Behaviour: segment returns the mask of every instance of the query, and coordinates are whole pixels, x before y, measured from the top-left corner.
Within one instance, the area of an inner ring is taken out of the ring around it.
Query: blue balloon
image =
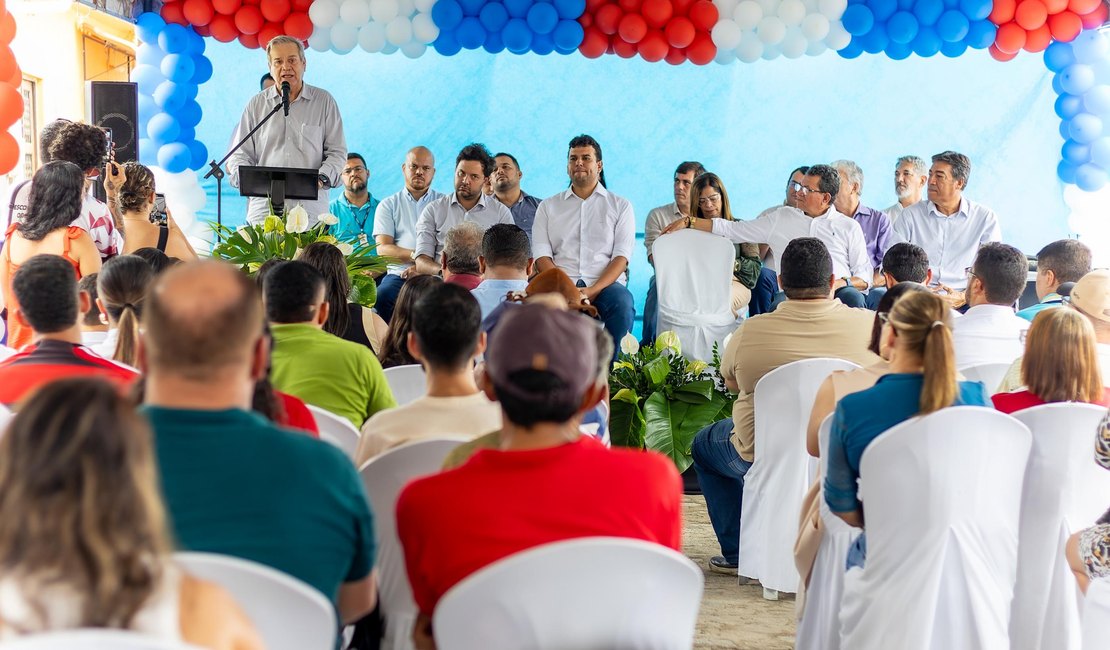
[[[189,98],[187,84],[179,84],[169,81],[164,81],[157,87],[153,93],[153,98],[163,111],[173,113],[180,109]]]
[[[911,44],[913,51],[920,56],[926,58],[933,56],[939,53],[943,42],[933,27],[923,26],[919,30],[917,35]]]
[[[1056,73],[1053,77],[1051,81],[1051,86],[1053,90],[1057,95],[1061,95],[1066,94],[1062,87],[1060,83],[1060,75]]]
[[[945,8],[942,0],[918,0],[913,10],[913,14],[920,25],[927,26],[935,25],[943,13]]]
[[[170,173],[179,173],[185,171],[191,161],[191,154],[188,146],[183,143],[177,142],[172,142],[158,147],[157,158],[158,166]]]
[[[179,109],[175,115],[182,127],[195,127],[200,123],[203,113],[200,104],[194,100],[189,100]]]
[[[460,23],[455,33],[460,46],[466,49],[474,50],[483,46],[486,38],[486,32],[478,18],[473,16],[467,16]]]
[[[196,140],[196,133],[194,128],[182,126],[176,141],[186,143]]]
[[[500,31],[492,31],[487,34],[487,37],[483,47],[486,51],[492,54],[496,54],[505,50],[505,47]]]
[[[447,56],[453,56],[457,54],[461,51],[461,46],[454,32],[450,30],[441,30],[437,38],[433,43],[433,47],[440,55]]]
[[[187,144],[190,152],[190,161],[188,168],[194,170],[200,170],[206,166],[208,158],[208,152],[206,146],[198,140],[193,140]]]
[[[908,11],[912,10],[915,4],[914,0],[897,0],[897,6],[898,10]]]
[[[1057,41],[1053,41],[1046,49],[1043,56],[1046,67],[1051,71],[1059,73],[1076,61],[1071,45],[1067,43]]]
[[[530,49],[533,35],[532,31],[524,20],[517,18],[509,20],[502,32],[502,37],[506,48],[511,52],[518,54],[522,54]]]
[[[477,17],[485,4],[485,0],[457,0],[463,11],[466,16],[472,16]]]
[[[196,84],[187,83],[183,85],[185,89],[185,101],[194,100],[197,98],[199,92],[199,88]]]
[[[868,3],[874,16],[876,23],[884,22],[898,10],[897,0],[870,0]]]
[[[147,64],[156,66],[160,65],[161,60],[167,55],[157,45],[157,41],[152,42],[144,42],[136,48],[136,59],[139,64]]]
[[[157,146],[167,143],[176,141],[180,135],[181,129],[177,120],[171,115],[165,112],[161,112],[154,115],[147,124],[147,137]]]
[[[189,40],[189,30],[182,26],[177,24],[168,24],[161,32],[158,37],[158,44],[161,49],[168,54],[178,54],[187,51]]]
[[[936,28],[938,34],[945,43],[955,43],[962,42],[968,34],[970,29],[970,22],[964,14],[958,11],[952,10],[944,12],[937,21]]]
[[[1110,169],[1110,137],[1102,137],[1093,142],[1090,146],[1090,161],[1104,169]]]
[[[1084,64],[1076,63],[1064,69],[1060,74],[1060,84],[1062,89],[1069,94],[1078,95],[1082,95],[1095,85],[1095,75],[1092,67]]]
[[[943,4],[946,10],[949,9],[959,9],[959,0],[943,0]]]
[[[1076,181],[1077,166],[1067,161],[1061,161],[1057,167],[1057,175],[1059,179],[1065,183],[1074,184]]]
[[[137,98],[137,117],[140,124],[145,124],[156,114],[160,111],[156,103],[150,95],[140,93]]]
[[[178,83],[186,83],[190,81],[194,74],[195,70],[195,65],[191,56],[184,54],[168,54],[162,61],[160,69],[164,76],[171,81]]]
[[[869,32],[875,24],[875,19],[871,9],[864,5],[860,4],[850,5],[844,12],[842,16],[841,21],[846,31],[853,36],[861,36]]]
[[[549,34],[553,31],[559,21],[558,14],[553,5],[544,3],[536,2],[529,10],[527,14],[527,25],[537,34]]]
[[[440,28],[441,32],[445,30],[449,31],[456,29],[461,22],[464,16],[463,8],[454,0],[439,0],[432,7],[431,15],[434,23]]]
[[[860,43],[864,51],[871,54],[877,54],[883,52],[890,42],[890,40],[886,32],[884,25],[877,22],[869,32],[860,37]]]
[[[503,0],[506,9],[512,18],[525,18],[533,3],[532,0]]]
[[[969,47],[966,42],[962,40],[954,43],[950,42],[946,42],[942,43],[940,53],[946,57],[951,58],[956,58],[963,55]]]
[[[901,11],[892,15],[886,24],[886,30],[891,42],[895,44],[909,44],[917,34],[919,27],[918,21],[912,13]]]
[[[165,28],[166,24],[159,14],[155,12],[145,12],[136,19],[136,30],[138,34],[139,40],[145,43],[153,43],[157,41],[160,33]]]
[[[203,54],[206,46],[204,38],[197,34],[194,28],[189,28],[189,37],[186,52],[191,55],[196,56]]]
[[[986,20],[990,14],[993,8],[993,0],[960,0],[959,5],[961,10],[967,17],[971,21]]]
[[[152,95],[157,87],[166,80],[159,68],[148,64],[139,64],[134,69],[130,78],[138,84],[139,94]]]
[[[560,18],[564,20],[576,20],[584,14],[586,7],[586,0],[554,0],[554,6],[557,11]]]
[[[572,51],[578,48],[584,39],[584,29],[577,21],[568,19],[569,20],[560,20],[552,35],[556,49],[562,53],[564,51]]]
[[[858,37],[853,37],[848,45],[836,52],[843,58],[848,59],[854,59],[859,57],[863,53],[863,49]]]
[[[569,55],[574,53],[578,51],[578,47],[570,48],[566,48],[560,47],[556,42],[555,52],[561,55]]]
[[[1091,163],[1086,163],[1078,167],[1075,177],[1075,184],[1082,190],[1089,192],[1094,192],[1100,190],[1110,182],[1110,176],[1103,168]]]
[[[211,61],[206,57],[202,55],[197,55],[193,57],[194,67],[194,76],[188,81],[194,85],[199,85],[205,83],[212,77],[213,71],[213,67]]]
[[[1081,144],[1089,144],[1103,135],[1103,122],[1099,117],[1086,113],[1080,113],[1069,120],[1069,134],[1073,140]]]
[[[1082,98],[1074,95],[1066,94],[1062,94],[1057,99],[1054,106],[1055,113],[1063,120],[1069,120],[1083,112],[1083,103]]]
[[[138,142],[138,157],[141,164],[149,166],[153,166],[157,164],[157,148],[149,138],[140,138]]]
[[[1060,125],[1058,130],[1061,137],[1065,141],[1070,139],[1069,126],[1069,122],[1065,121],[1061,121]]]
[[[550,33],[546,34],[537,33],[532,36],[531,51],[536,54],[541,55],[547,55],[552,53],[555,48],[554,41]]]
[[[1061,157],[1065,160],[1074,164],[1079,165],[1090,161],[1091,157],[1091,147],[1086,144],[1081,144],[1073,140],[1068,139],[1062,146],[1061,151]]]
[[[501,31],[510,18],[504,5],[496,2],[489,2],[481,10],[479,17],[482,25],[486,31],[492,33]]]
[[[885,52],[890,59],[895,60],[903,60],[909,57],[912,53],[912,49],[908,44],[898,43],[893,41],[886,47]]]
[[[1086,111],[1104,118],[1110,117],[1110,85],[1100,84],[1091,88],[1083,97],[1083,101]]]
[[[976,49],[987,49],[994,42],[998,27],[988,20],[983,20],[975,20],[971,22],[966,40],[969,47]]]

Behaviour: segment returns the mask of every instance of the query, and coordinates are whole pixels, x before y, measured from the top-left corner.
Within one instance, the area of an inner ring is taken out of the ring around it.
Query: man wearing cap
[[[476,571],[504,557],[546,543],[582,537],[612,536],[646,540],[680,550],[682,484],[673,463],[655,452],[609,449],[578,432],[578,418],[602,399],[607,387],[598,381],[595,325],[579,314],[528,304],[506,311],[489,338],[483,389],[488,397],[500,403],[503,421],[500,449],[481,449],[463,466],[412,482],[400,494],[396,509],[398,531],[415,600],[420,611],[413,633],[418,648],[432,641],[431,618],[438,600],[455,584]]]

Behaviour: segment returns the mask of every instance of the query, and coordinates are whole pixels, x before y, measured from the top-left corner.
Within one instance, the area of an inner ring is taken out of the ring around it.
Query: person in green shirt
[[[324,331],[329,305],[326,299],[324,278],[311,265],[297,260],[278,264],[266,276],[264,286],[266,313],[275,345],[272,360],[271,380],[275,388],[348,420],[357,430],[371,416],[380,411],[397,406],[378,360],[367,347],[341,339]]]

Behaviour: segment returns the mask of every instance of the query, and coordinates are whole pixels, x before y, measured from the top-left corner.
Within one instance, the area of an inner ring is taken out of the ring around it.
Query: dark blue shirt
[[[517,202],[509,208],[515,224],[526,232],[531,242],[532,232],[536,212],[539,204],[539,200],[521,190],[520,196]]]

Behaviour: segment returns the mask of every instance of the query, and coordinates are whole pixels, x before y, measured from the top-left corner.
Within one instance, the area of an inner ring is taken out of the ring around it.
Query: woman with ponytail
[[[864,514],[857,490],[861,456],[870,442],[887,430],[915,416],[926,415],[953,405],[991,406],[985,386],[978,382],[958,381],[951,327],[950,309],[942,298],[927,292],[914,292],[902,296],[884,318],[880,339],[890,350],[889,374],[884,375],[869,389],[844,396],[836,406],[830,434],[827,473],[824,484],[825,499],[831,511],[852,526],[864,527]],[[862,553],[865,548],[862,534],[849,557],[849,566],[862,563]]]
[[[97,281],[98,298],[96,302],[103,318],[107,319],[109,327],[107,338],[93,349],[100,355],[131,366],[136,366],[136,353],[140,332],[140,318],[146,291],[154,276],[153,270],[145,260],[135,255],[123,255],[107,260],[99,273]]]

